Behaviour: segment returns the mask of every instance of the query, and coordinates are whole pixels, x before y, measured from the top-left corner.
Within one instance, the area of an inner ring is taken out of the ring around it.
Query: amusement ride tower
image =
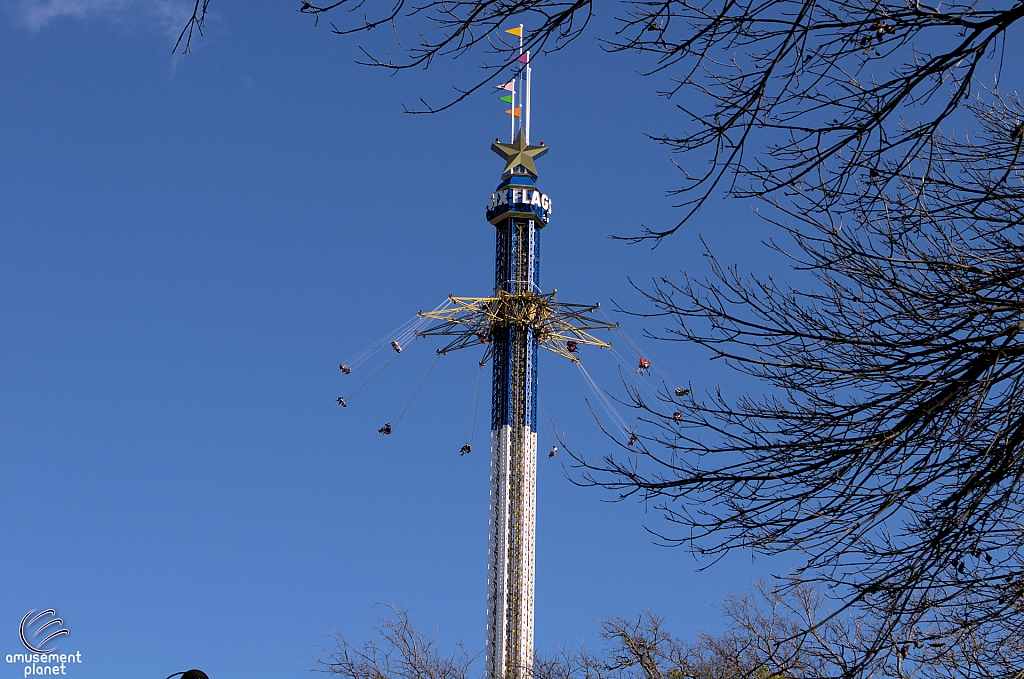
[[[499,185],[489,198],[485,217],[495,228],[495,276],[492,296],[481,298],[449,297],[449,308],[419,313],[423,318],[439,322],[418,335],[446,335],[454,338],[438,353],[487,344],[481,366],[492,360],[492,390],[490,500],[486,658],[486,679],[525,679],[532,671],[534,647],[534,603],[538,381],[538,351],[541,346],[578,364],[579,345],[610,347],[587,331],[615,327],[586,315],[599,307],[555,302],[555,291],[543,293],[539,275],[539,236],[550,220],[552,199],[538,189],[535,161],[549,150],[545,145],[530,145],[530,55],[521,51],[518,61],[524,65],[515,79],[500,88],[513,94],[502,99],[511,103],[512,135],[509,143],[494,142],[490,148],[506,161]],[[521,27],[507,32],[521,36]]]

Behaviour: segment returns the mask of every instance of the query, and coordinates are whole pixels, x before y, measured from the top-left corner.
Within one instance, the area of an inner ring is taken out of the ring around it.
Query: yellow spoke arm
[[[489,342],[494,328],[516,325],[532,328],[536,332],[539,345],[574,362],[579,361],[568,348],[569,342],[609,349],[612,345],[592,335],[589,330],[615,329],[618,324],[610,324],[586,315],[600,306],[568,304],[553,301],[555,292],[544,294],[523,293],[518,295],[501,292],[497,296],[476,298],[448,296],[453,306],[439,311],[419,312],[420,317],[439,322],[417,334],[424,336],[450,336],[454,338],[438,353],[444,353]]]

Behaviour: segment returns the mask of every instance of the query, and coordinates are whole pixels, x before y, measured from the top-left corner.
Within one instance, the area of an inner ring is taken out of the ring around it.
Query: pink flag
[[[515,60],[521,63],[528,63],[529,56],[527,52],[519,57]]]
[[[514,90],[514,80],[502,85],[497,85],[496,88],[501,90],[513,92]]]

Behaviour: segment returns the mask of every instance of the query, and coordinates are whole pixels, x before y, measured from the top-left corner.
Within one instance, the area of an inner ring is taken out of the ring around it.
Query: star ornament
[[[546,154],[548,147],[544,146],[527,146],[525,139],[521,128],[512,144],[504,144],[497,142],[493,142],[490,149],[507,161],[502,174],[511,173],[514,168],[522,166],[535,178],[538,174],[533,160]]]

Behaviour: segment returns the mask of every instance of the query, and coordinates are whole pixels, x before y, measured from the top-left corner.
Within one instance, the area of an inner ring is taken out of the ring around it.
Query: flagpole
[[[523,53],[523,24],[519,24],[519,35],[518,35],[520,44],[519,49],[519,56],[522,57]],[[524,93],[522,70],[520,76],[521,83],[520,106],[525,108],[523,100],[525,92]],[[524,129],[523,128],[522,108],[521,107],[520,115],[520,130]]]
[[[516,87],[515,85],[516,79],[511,80],[512,88],[511,117],[511,122],[510,143],[513,143],[515,139],[515,122],[516,118],[515,114],[516,104]]]
[[[528,50],[526,53],[527,58],[526,71],[525,100],[525,140],[527,144],[529,144],[530,136],[530,120],[531,110],[530,106],[531,88],[531,69],[529,61],[530,54]]]
[[[525,134],[528,142],[529,130],[529,103],[530,99],[529,86],[530,79],[529,56],[527,51],[524,57],[524,45],[522,33],[524,24],[520,24],[517,28],[508,29],[504,32],[513,34],[520,38],[519,55],[515,61],[524,63],[525,71],[521,69],[507,84],[498,86],[498,89],[511,92],[510,100],[511,108],[508,112],[511,116],[510,127],[510,143],[514,143],[517,135],[517,117],[519,118],[518,125],[519,132]],[[525,108],[527,119],[525,123],[522,116]],[[519,87],[515,87],[518,79]]]

